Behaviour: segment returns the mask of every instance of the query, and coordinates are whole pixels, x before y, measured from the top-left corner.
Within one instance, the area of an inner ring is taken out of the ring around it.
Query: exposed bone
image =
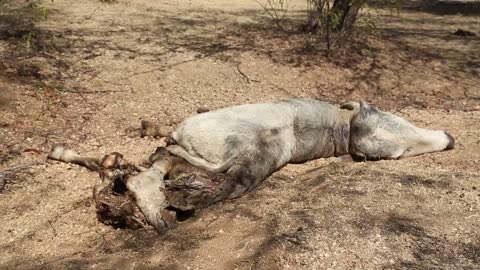
[[[116,179],[120,177],[128,177],[127,175],[133,172],[125,172],[124,170],[120,170],[125,163],[123,160],[123,155],[117,152],[109,154],[105,155],[101,160],[100,164],[100,168],[98,171],[102,180],[101,184],[95,186],[93,193],[94,198],[97,202],[97,197],[99,197],[99,193],[103,191]],[[125,186],[125,183],[122,184]]]
[[[106,155],[102,158],[101,162],[101,166],[104,168],[113,168],[118,167],[122,165],[123,157],[122,153],[114,152],[113,153]]]
[[[166,126],[162,126],[152,121],[145,120],[141,120],[141,137],[149,136],[156,137],[168,137],[169,135],[173,130],[173,128]]]

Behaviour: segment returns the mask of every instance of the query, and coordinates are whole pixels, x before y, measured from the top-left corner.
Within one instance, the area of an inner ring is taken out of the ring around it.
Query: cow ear
[[[348,102],[343,104],[339,107],[342,109],[353,110],[351,111],[359,110],[360,107],[360,103],[356,102]]]
[[[370,110],[371,106],[368,103],[363,100],[361,100],[360,103],[360,111],[366,111]]]
[[[366,116],[370,114],[371,108],[369,104],[363,100],[361,100],[360,103],[360,110],[359,108],[360,115]]]
[[[379,112],[380,111],[376,108],[378,107],[373,106],[362,100],[360,102],[359,114],[363,116],[366,116],[374,114]]]

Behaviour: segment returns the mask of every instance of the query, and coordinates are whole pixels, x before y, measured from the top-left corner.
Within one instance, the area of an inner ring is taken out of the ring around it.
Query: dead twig
[[[46,154],[48,154],[48,152],[35,148],[27,148],[22,151],[24,152],[32,152],[39,155]]]
[[[120,86],[124,86],[124,84],[120,83],[111,82],[111,81],[104,79],[101,77],[97,75],[96,78],[97,78],[107,83],[114,85]]]
[[[53,231],[54,237],[58,236],[57,235],[57,232],[55,228],[53,226],[50,220],[48,220],[48,224],[49,224]]]
[[[80,94],[94,94],[109,93],[126,92],[125,90],[113,90],[95,91],[79,91],[67,90],[64,89],[59,91],[60,92],[71,93]]]
[[[246,83],[256,82],[260,82],[259,80],[251,79],[240,69],[240,64],[239,62],[236,66],[237,70],[241,76],[245,77],[243,78],[248,82]]]
[[[193,59],[186,60],[180,61],[176,63],[164,65],[149,70],[136,72],[122,78],[119,79],[121,80],[128,79],[133,77],[139,75],[145,74],[157,71],[163,71],[169,68],[177,66],[183,64],[196,61],[207,58],[215,54],[216,53],[209,53],[201,56],[197,57]]]
[[[288,97],[293,97],[293,96],[289,91],[284,88],[277,85],[273,83],[270,84],[274,87],[275,87],[276,91],[277,90],[283,94]]]
[[[35,119],[35,121],[38,121],[40,118],[41,117],[45,115],[49,108],[48,109],[48,105],[42,104],[42,109],[41,111]]]
[[[408,107],[410,107],[410,104],[406,103],[404,103],[404,104],[396,108],[391,112],[395,114],[398,113],[403,113],[402,111]]]
[[[211,225],[213,223],[218,220],[218,218],[214,218],[214,219],[210,221],[210,222],[205,225],[205,227],[207,227]]]

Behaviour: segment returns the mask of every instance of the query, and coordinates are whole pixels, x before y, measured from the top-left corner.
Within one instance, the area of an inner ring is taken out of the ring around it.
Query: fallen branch
[[[149,70],[136,72],[122,78],[119,79],[121,80],[128,79],[133,77],[139,75],[145,74],[157,71],[163,71],[167,69],[168,68],[174,67],[179,65],[187,63],[192,62],[206,58],[211,56],[215,54],[216,53],[208,53],[196,58],[182,61],[176,62],[178,63],[169,64],[157,67]]]
[[[0,192],[3,191],[7,181],[7,175],[13,173],[13,172],[21,170],[32,167],[33,166],[44,164],[43,162],[33,162],[35,163],[24,164],[20,165],[0,171]]]
[[[21,170],[32,167],[37,165],[41,165],[45,163],[43,162],[32,162],[34,163],[30,163],[18,165],[11,168],[3,169],[5,170],[0,171],[0,174],[4,174],[9,173],[15,171]]]

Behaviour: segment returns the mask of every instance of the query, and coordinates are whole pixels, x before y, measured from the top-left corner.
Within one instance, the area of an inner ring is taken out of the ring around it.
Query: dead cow
[[[347,155],[363,160],[396,159],[413,156],[425,153],[453,149],[455,140],[447,132],[430,130],[419,128],[402,118],[380,110],[363,102],[351,102],[338,107],[321,101],[309,99],[292,99],[266,103],[241,105],[195,115],[183,121],[171,135],[167,149],[173,156],[185,160],[196,168],[210,173],[207,177],[217,179],[181,196],[188,206],[203,207],[222,200],[236,198],[253,189],[263,182],[268,176],[288,163],[301,163],[313,159]],[[125,185],[134,196],[137,204],[148,222],[160,232],[165,230],[169,225],[165,218],[165,211],[170,205],[164,193],[171,194],[172,187],[165,189],[165,179],[172,167],[171,157],[164,154],[155,159],[151,168],[127,180]],[[79,163],[80,157],[69,161]]]

